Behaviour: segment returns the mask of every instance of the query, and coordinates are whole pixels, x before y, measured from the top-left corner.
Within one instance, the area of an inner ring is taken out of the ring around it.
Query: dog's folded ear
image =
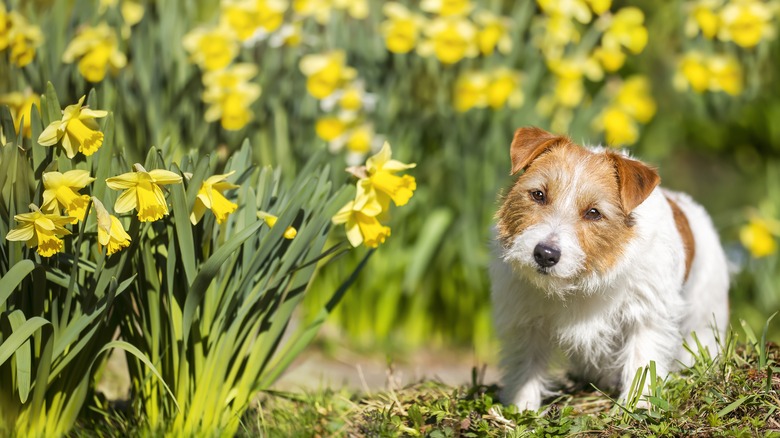
[[[534,159],[551,147],[562,141],[567,141],[566,137],[556,135],[536,127],[523,127],[516,130],[510,149],[510,153],[512,166],[511,173],[512,175],[527,168]]]
[[[613,162],[617,173],[621,202],[623,208],[626,213],[630,213],[632,211],[646,199],[660,182],[660,177],[656,170],[639,161],[634,160],[613,152],[608,152],[607,155]]]

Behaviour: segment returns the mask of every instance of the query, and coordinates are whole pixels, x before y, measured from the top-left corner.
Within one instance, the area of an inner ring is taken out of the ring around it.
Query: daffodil
[[[206,210],[210,209],[216,217],[216,221],[220,224],[224,223],[228,216],[236,210],[238,206],[224,197],[223,191],[240,187],[225,180],[236,171],[232,171],[226,174],[214,175],[203,181],[197,195],[193,210],[190,215],[190,220],[193,225],[197,224],[202,218]]]
[[[519,72],[503,67],[501,67],[491,72],[489,85],[487,91],[487,104],[494,109],[498,109],[507,105],[512,108],[517,108],[522,105],[524,98],[523,93],[520,87],[520,81],[521,77]]]
[[[593,81],[597,81],[603,78],[603,71],[600,65],[595,58],[591,57],[585,58],[580,57],[576,58],[565,58],[548,60],[548,67],[555,75],[555,82],[553,94],[553,103],[569,108],[573,108],[577,106],[584,100],[585,94],[585,89],[583,81],[584,76]]]
[[[292,0],[292,7],[293,11],[297,16],[305,18],[306,17],[314,17],[319,24],[326,24],[330,18],[330,15],[333,8],[332,0]]]
[[[732,56],[728,55],[717,55],[710,58],[708,63],[708,67],[710,74],[710,90],[715,91],[723,91],[731,95],[739,95],[743,90],[743,74],[742,67],[738,60]]]
[[[315,131],[318,137],[326,141],[330,142],[342,136],[347,131],[348,123],[338,117],[329,116],[318,119],[315,125]]]
[[[373,140],[375,134],[373,125],[370,123],[363,123],[356,126],[347,133],[346,144],[347,149],[351,152],[363,156],[370,151]]]
[[[143,222],[156,221],[169,213],[166,200],[160,185],[173,184],[178,184],[182,182],[182,177],[173,172],[161,169],[155,169],[148,172],[137,162],[134,166],[134,172],[130,172],[114,177],[109,178],[105,181],[108,187],[117,190],[124,190],[117,199],[114,208],[115,212],[121,214],[137,208],[137,218]]]
[[[720,12],[721,25],[718,35],[719,39],[726,41],[732,41],[741,47],[750,48],[755,46],[763,39],[773,36],[774,30],[772,26],[773,12],[770,6],[763,1],[753,0],[730,1]]]
[[[133,26],[140,22],[145,13],[144,7],[139,0],[100,0],[99,5],[98,14],[101,15],[109,8],[114,8],[119,6],[120,10],[120,13],[125,24],[129,26]]]
[[[31,138],[31,116],[33,105],[40,107],[40,96],[28,88],[21,92],[16,92],[0,95],[0,104],[8,106],[14,121],[15,130],[19,133],[23,119],[25,125],[22,129],[22,135],[27,138]]]
[[[720,18],[718,14],[717,9],[723,4],[723,0],[698,0],[690,6],[690,11],[685,24],[685,32],[688,37],[694,37],[700,33],[708,39],[713,39],[717,34],[721,25]]]
[[[464,112],[474,108],[484,108],[487,104],[487,94],[490,83],[490,79],[488,75],[482,72],[471,71],[461,74],[455,82],[454,91],[454,106],[457,111]]]
[[[585,0],[537,0],[537,3],[545,14],[552,16],[555,15],[563,16],[573,18],[583,24],[588,24],[592,19],[591,11]]]
[[[102,146],[104,135],[98,129],[97,122],[93,119],[105,117],[108,112],[101,110],[93,110],[83,105],[86,96],[82,96],[76,104],[67,106],[62,112],[62,119],[51,122],[39,136],[38,143],[43,146],[52,146],[61,141],[62,146],[68,158],[74,158],[77,151],[87,156],[92,155]]]
[[[68,45],[62,57],[63,63],[73,63],[78,59],[78,65],[79,71],[84,78],[92,83],[103,81],[109,67],[115,72],[124,67],[127,62],[126,56],[119,50],[116,34],[106,23],[102,23],[95,27],[83,27]]]
[[[473,7],[470,0],[422,0],[419,7],[424,11],[442,16],[464,16],[472,11]]]
[[[612,45],[610,46],[600,46],[594,49],[594,57],[599,60],[599,61],[606,71],[614,72],[620,69],[624,64],[627,57],[626,55],[618,45]]]
[[[58,212],[59,208],[64,208],[69,216],[80,221],[84,219],[86,212],[86,208],[90,199],[89,195],[80,195],[79,191],[95,180],[86,170],[73,170],[63,173],[52,171],[43,173],[42,178],[44,188],[42,210],[48,213],[53,213]]]
[[[131,241],[130,237],[117,217],[110,214],[99,199],[93,197],[92,199],[97,218],[97,233],[99,249],[101,252],[103,247],[107,248],[107,255],[109,256],[129,246]]]
[[[609,10],[611,6],[611,0],[585,0],[588,5],[595,14],[601,15]]]
[[[228,27],[224,25],[212,28],[199,27],[186,34],[183,39],[183,45],[190,54],[190,59],[202,69],[208,71],[218,70],[227,67],[237,55],[239,49],[238,38],[234,31]]]
[[[10,61],[19,67],[23,67],[29,64],[34,59],[37,47],[41,45],[43,41],[43,35],[39,27],[28,22],[22,15],[15,11],[10,11],[10,13],[4,14],[7,21],[4,23],[6,28],[6,33],[5,37],[0,36],[0,45],[4,45],[10,48]]]
[[[639,8],[633,7],[624,7],[617,12],[613,17],[607,29],[602,37],[602,43],[604,47],[611,48],[622,46],[626,48],[634,54],[640,53],[646,45],[648,40],[648,34],[647,30],[644,26],[644,14]]]
[[[365,83],[361,80],[354,80],[335,91],[320,101],[320,106],[323,111],[330,112],[334,110],[338,105],[345,117],[355,117],[363,110],[369,112],[374,110],[377,100],[376,94],[365,92]]]
[[[532,23],[532,28],[534,36],[533,41],[536,46],[539,47],[547,59],[560,59],[563,57],[564,49],[569,43],[576,44],[580,42],[581,35],[577,27],[571,17],[561,14],[556,13],[551,15],[540,15],[535,17]]]
[[[358,19],[364,19],[368,17],[369,9],[368,0],[330,0],[332,3],[334,8],[344,10],[351,18]]]
[[[479,52],[477,41],[477,28],[471,21],[466,18],[454,16],[445,18],[440,17],[432,20],[425,29],[427,39],[419,45],[417,51],[422,56],[428,56],[435,55],[444,64],[453,64],[465,58],[471,58],[477,56]]]
[[[386,46],[390,52],[402,54],[410,52],[417,44],[420,31],[425,24],[424,18],[409,11],[405,6],[400,3],[391,1],[384,4],[383,9],[384,14],[389,18],[381,24],[381,32],[384,37]]]
[[[365,192],[360,184],[358,186],[356,198],[348,203],[332,217],[332,222],[337,225],[345,223],[348,241],[354,247],[364,244],[369,247],[374,248],[385,242],[386,238],[391,234],[390,228],[381,224],[376,217],[382,212],[382,208],[376,197],[375,193],[371,192]]]
[[[683,90],[689,87],[700,93],[706,91],[722,91],[732,95],[739,95],[743,89],[743,74],[742,67],[737,59],[730,55],[714,55],[706,57],[699,52],[687,52],[680,62],[678,72],[673,80],[676,88]]]
[[[689,86],[695,91],[700,93],[705,91],[709,88],[710,80],[710,73],[706,61],[701,53],[692,51],[685,54],[681,60],[678,69],[678,73],[675,77],[674,84],[679,89],[684,89]]]
[[[416,163],[406,164],[391,158],[392,152],[389,143],[385,142],[380,151],[366,161],[366,171],[367,177],[359,181],[358,185],[364,188],[365,192],[369,194],[375,194],[376,198],[383,210],[388,210],[390,199],[397,206],[404,206],[413,195],[414,190],[416,190],[416,182],[414,177],[409,175],[395,175],[395,173],[415,167]]]
[[[322,99],[330,95],[345,83],[352,79],[356,76],[356,70],[345,65],[346,53],[340,50],[322,54],[316,54],[304,56],[300,62],[300,69],[307,78],[307,89],[310,94],[318,99]]]
[[[739,237],[743,246],[748,249],[753,257],[758,258],[765,257],[774,253],[777,251],[777,243],[774,237],[767,221],[759,218],[753,218],[739,230]]]
[[[252,37],[260,26],[258,19],[257,2],[250,0],[241,0],[239,1],[225,1],[221,2],[221,13],[220,18],[223,22],[223,26],[231,28],[240,41],[245,41]]]
[[[265,212],[261,211],[257,213],[257,217],[265,222],[269,227],[269,228],[273,228],[278,221],[278,217]],[[283,237],[289,240],[295,238],[297,234],[297,230],[292,226],[288,226],[283,233]]]
[[[642,123],[648,123],[656,113],[656,104],[652,96],[649,80],[646,76],[636,75],[626,79],[623,83],[615,99],[616,104],[622,108],[630,115],[638,121]]]
[[[7,10],[4,2],[0,2],[0,51],[4,50],[8,47],[9,43],[9,36],[11,28],[10,15]]]
[[[209,122],[220,120],[223,128],[227,130],[240,130],[253,118],[253,113],[250,107],[253,102],[258,99],[261,94],[261,88],[258,84],[248,81],[257,74],[257,68],[252,64],[241,63],[233,65],[225,69],[216,71],[206,72],[203,77],[203,82],[206,88],[203,94],[203,101],[209,105],[203,118]]]
[[[303,40],[302,22],[301,20],[297,20],[290,23],[286,23],[281,26],[278,31],[274,32],[269,39],[269,46],[276,48],[284,46],[295,47],[299,46]]]
[[[618,106],[614,105],[606,108],[601,114],[598,121],[599,125],[603,127],[607,143],[611,145],[629,145],[635,143],[639,136],[639,132],[637,124],[628,112]]]
[[[61,236],[71,234],[69,230],[65,229],[64,225],[71,223],[72,218],[67,216],[61,216],[57,214],[43,214],[34,204],[30,204],[30,208],[33,212],[15,215],[14,218],[21,225],[9,231],[5,238],[8,241],[25,241],[29,249],[37,246],[37,253],[44,257],[50,257],[63,250],[64,242],[58,237]]]
[[[480,10],[475,15],[475,20],[480,26],[477,37],[479,48],[482,54],[487,56],[492,55],[496,48],[503,54],[508,54],[512,48],[512,41],[508,32],[512,23],[511,19],[493,14],[485,10]]]

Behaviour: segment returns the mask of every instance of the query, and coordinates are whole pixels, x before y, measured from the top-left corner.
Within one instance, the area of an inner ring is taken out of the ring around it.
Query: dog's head
[[[573,143],[566,137],[558,136],[537,128],[520,128],[515,133],[511,146],[512,174],[523,172],[506,195],[498,214],[498,237],[504,249],[505,260],[518,267],[540,286],[568,287],[578,283],[583,278],[606,274],[623,256],[625,246],[634,235],[632,211],[646,199],[661,180],[656,171],[640,162],[614,152],[600,149],[589,150]]]

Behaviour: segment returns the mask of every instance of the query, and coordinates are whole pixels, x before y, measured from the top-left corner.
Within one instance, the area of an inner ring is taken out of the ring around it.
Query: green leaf
[[[35,264],[30,260],[22,260],[11,267],[5,275],[0,278],[0,306],[4,303],[10,295],[23,280],[35,268]]]
[[[21,345],[23,345],[32,334],[42,327],[50,323],[46,319],[39,317],[33,317],[26,321],[20,326],[15,329],[11,335],[7,337],[5,341],[0,346],[0,366],[13,355]]]
[[[191,209],[188,206],[185,192],[183,184],[175,184],[170,186],[173,209],[173,215],[176,233],[175,236],[188,284],[192,283],[197,275],[196,254],[193,238],[193,226],[189,219]],[[181,174],[181,171],[175,163],[172,167],[174,172]]]
[[[753,399],[756,395],[747,395],[740,398],[731,403],[727,406],[719,411],[716,415],[720,418],[724,416],[733,411],[744,403],[748,401]]]
[[[24,404],[27,400],[30,392],[31,384],[32,365],[31,352],[31,344],[28,338],[15,353],[16,377],[16,388],[19,394],[20,400]],[[8,318],[12,331],[18,330],[27,321],[22,311],[17,309],[8,314]]]

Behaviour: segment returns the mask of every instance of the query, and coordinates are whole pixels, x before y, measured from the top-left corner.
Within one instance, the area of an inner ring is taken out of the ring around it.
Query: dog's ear
[[[631,159],[613,152],[608,152],[607,155],[613,162],[617,173],[620,196],[622,205],[625,212],[629,213],[646,199],[660,182],[660,177],[656,170],[639,161]]]
[[[555,135],[537,127],[523,127],[516,130],[510,149],[510,154],[512,166],[511,173],[512,175],[527,168],[533,160],[537,158],[540,154],[560,141],[565,140],[565,137]]]

